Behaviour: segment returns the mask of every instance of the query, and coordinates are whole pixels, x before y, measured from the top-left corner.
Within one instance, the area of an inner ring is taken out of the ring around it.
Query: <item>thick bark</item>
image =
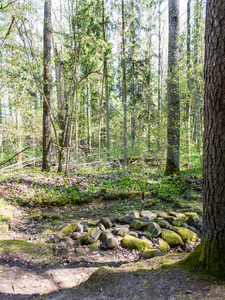
[[[204,182],[203,205],[203,238],[200,246],[187,258],[186,264],[190,263],[196,267],[200,267],[206,272],[217,276],[225,278],[225,184],[224,186],[225,178],[225,114],[225,46],[224,42],[225,38],[225,2],[222,0],[208,0],[206,8],[205,61],[205,86],[204,119],[204,137],[203,160],[203,176]]]
[[[179,36],[179,0],[169,0],[169,36],[168,59],[168,75],[167,86],[168,108],[167,141],[168,139],[167,153],[167,157],[165,174],[167,175],[178,174],[179,172],[180,140],[180,110],[179,93],[178,89],[179,85],[178,70],[179,42],[178,44]]]
[[[124,0],[122,0],[121,5],[122,3],[122,75],[122,81],[123,85],[122,94],[122,99],[124,111],[124,134],[123,138],[124,142],[124,162],[125,168],[127,165],[127,96],[126,77],[126,71],[125,52],[125,21],[124,4]]]
[[[43,110],[43,147],[42,166],[42,170],[48,171],[51,166],[51,119],[50,115],[51,111],[50,112],[51,106],[51,0],[46,0],[44,10],[44,86],[43,91],[44,89]]]

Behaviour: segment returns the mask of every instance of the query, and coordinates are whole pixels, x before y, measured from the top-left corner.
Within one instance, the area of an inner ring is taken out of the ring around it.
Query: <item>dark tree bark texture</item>
[[[207,0],[206,13],[205,55],[205,95],[204,118],[204,138],[203,161],[204,194],[203,211],[203,238],[201,244],[191,253],[187,259],[187,263],[200,267],[207,273],[225,278],[225,41],[225,0]]]
[[[42,170],[49,171],[51,164],[51,121],[50,117],[51,109],[51,0],[45,0],[44,13],[44,85],[43,90],[44,88],[43,111],[43,147],[42,166]]]
[[[178,68],[179,46],[179,0],[169,0],[169,36],[168,59],[168,72],[167,87],[168,109],[167,139],[168,139],[166,168],[165,173],[167,175],[179,174],[179,167],[180,145],[180,113],[179,90],[178,92],[179,85]]]

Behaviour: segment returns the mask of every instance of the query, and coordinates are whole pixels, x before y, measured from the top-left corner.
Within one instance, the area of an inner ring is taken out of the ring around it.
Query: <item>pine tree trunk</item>
[[[168,109],[167,139],[168,140],[167,153],[167,157],[165,174],[168,175],[179,174],[180,145],[180,113],[179,90],[178,92],[179,85],[178,68],[179,46],[179,0],[169,0],[169,36],[168,59],[168,74],[167,87]]]
[[[43,98],[44,96],[43,103],[43,147],[42,166],[42,170],[49,171],[51,164],[51,121],[50,117],[51,109],[51,0],[45,0],[44,13],[44,88],[43,86],[44,93]]]
[[[205,65],[204,69],[205,75],[204,125],[203,170],[204,191],[203,194],[203,236],[201,244],[189,255],[185,263],[189,267],[201,268],[205,272],[215,275],[221,279],[225,277],[225,198],[224,193],[225,171],[225,100],[225,49],[224,45],[225,35],[225,2],[222,0],[208,0],[206,8],[205,61]]]

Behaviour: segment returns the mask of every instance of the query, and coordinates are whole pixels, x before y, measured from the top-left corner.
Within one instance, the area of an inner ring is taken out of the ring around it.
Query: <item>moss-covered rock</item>
[[[157,249],[149,249],[151,250],[146,250],[142,252],[140,256],[144,259],[149,259],[157,256],[161,256],[163,255],[161,251]]]
[[[161,230],[160,226],[157,223],[151,222],[149,223],[145,225],[144,224],[143,230],[149,232],[152,237],[156,237],[160,235],[161,231]]]
[[[153,219],[157,218],[157,215],[154,213],[148,210],[144,210],[146,211],[141,211],[140,216],[145,218],[149,220],[153,220]]]
[[[98,250],[100,246],[100,242],[98,239],[96,242],[89,245],[88,247],[92,250]]]
[[[39,208],[34,208],[36,209],[33,209],[30,213],[31,218],[36,221],[39,221],[43,219],[42,212]]]
[[[157,239],[157,240],[159,247],[159,248],[162,252],[166,252],[170,250],[170,247],[168,243],[164,240],[160,238]]]
[[[129,215],[134,217],[135,218],[139,218],[140,216],[139,212],[137,211],[133,211],[129,213]]]
[[[170,247],[175,247],[179,245],[183,244],[182,238],[174,231],[165,229],[162,229],[161,235],[162,239],[168,243]]]
[[[96,242],[100,236],[102,232],[99,228],[93,228],[91,229],[87,232],[87,233],[80,237],[77,241],[78,244],[91,244]]]
[[[183,241],[183,242],[187,243],[194,242],[197,240],[197,236],[196,233],[195,233],[190,230],[186,228],[180,227],[173,227],[173,229],[171,230],[173,230],[180,235]]]
[[[176,220],[173,221],[172,224],[174,226],[180,227],[182,224],[182,222],[176,219]]]
[[[62,239],[69,235],[70,234],[74,231],[77,225],[77,223],[73,223],[71,224],[70,224],[66,226],[61,230],[59,234]]]
[[[118,218],[119,223],[124,224],[131,224],[134,220],[134,216],[129,215],[125,215],[125,216]]]
[[[163,219],[160,219],[157,221],[159,225],[161,228],[166,228],[167,230],[170,226],[170,223],[167,221]]]
[[[157,214],[157,217],[166,217],[167,215],[167,213],[163,211],[153,210],[151,211],[156,214]]]
[[[184,213],[186,217],[192,216],[195,217],[199,217],[197,213],[193,212],[188,212]]]
[[[51,224],[54,226],[55,225],[63,225],[63,222],[60,220],[54,220],[54,222],[53,220]]]
[[[130,235],[126,235],[123,239],[121,243],[122,247],[127,249],[132,250],[134,249],[139,251],[143,251],[147,249],[151,249],[151,247],[149,243],[145,241],[138,238],[134,237]]]
[[[142,230],[144,226],[146,223],[139,220],[135,220],[131,223],[130,227],[136,230]]]

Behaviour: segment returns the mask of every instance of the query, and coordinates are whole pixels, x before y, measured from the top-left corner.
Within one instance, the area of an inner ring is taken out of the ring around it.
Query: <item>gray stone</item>
[[[187,220],[187,223],[191,226],[192,226],[196,227],[200,221],[201,220],[197,217],[190,215]]]
[[[99,228],[95,228],[91,233],[90,235],[92,239],[93,238],[95,242],[98,238],[99,238],[102,232]]]
[[[133,236],[138,238],[139,236],[139,234],[135,231],[130,231],[129,234]]]
[[[129,213],[129,215],[134,217],[135,218],[139,218],[140,216],[139,212],[137,211],[133,211]]]
[[[127,228],[116,228],[113,230],[113,234],[120,236],[124,236],[128,234],[129,233],[129,229]]]
[[[74,232],[77,232],[81,234],[84,232],[84,226],[81,224],[77,224],[76,228],[75,228]]]
[[[63,256],[68,254],[68,249],[65,247],[59,247],[61,248],[57,248],[55,252],[55,255],[59,256]]]
[[[165,228],[168,229],[170,225],[168,221],[162,219],[161,221],[160,219],[158,223],[161,228]]]
[[[189,253],[192,251],[192,247],[191,244],[187,243],[183,243],[185,244],[181,245],[181,249],[186,252]]]
[[[84,225],[83,228],[84,232],[87,232],[91,229],[86,225]]]
[[[114,225],[112,223],[108,218],[104,217],[100,219],[98,223],[102,223],[106,229],[109,228],[110,228]]]
[[[118,241],[115,237],[111,237],[107,239],[106,244],[107,242],[107,247],[110,249],[114,248],[118,246]]]
[[[170,216],[168,217],[164,217],[164,221],[165,220],[171,224],[172,224],[172,222],[176,219],[174,217]]]
[[[105,227],[101,222],[100,224],[99,222],[98,227],[101,231],[105,231]]]
[[[108,238],[113,237],[113,234],[109,231],[105,231],[101,233],[100,240],[103,242],[105,242]]]
[[[65,241],[66,245],[70,247],[73,246],[74,242],[72,238],[68,237],[65,237]]]
[[[77,232],[74,232],[70,237],[74,240],[76,240],[80,238],[81,237],[81,233]]]
[[[156,237],[160,235],[161,231],[161,230],[160,226],[157,223],[151,222],[147,224],[146,224],[143,229],[145,229],[143,230],[149,232],[152,237]]]
[[[157,218],[157,214],[154,213],[150,211],[146,210],[147,211],[141,211],[140,216],[146,218],[150,220],[152,220],[156,218]]]
[[[133,216],[129,215],[126,215],[122,217],[117,220],[122,224],[131,224],[134,220],[135,218]]]

